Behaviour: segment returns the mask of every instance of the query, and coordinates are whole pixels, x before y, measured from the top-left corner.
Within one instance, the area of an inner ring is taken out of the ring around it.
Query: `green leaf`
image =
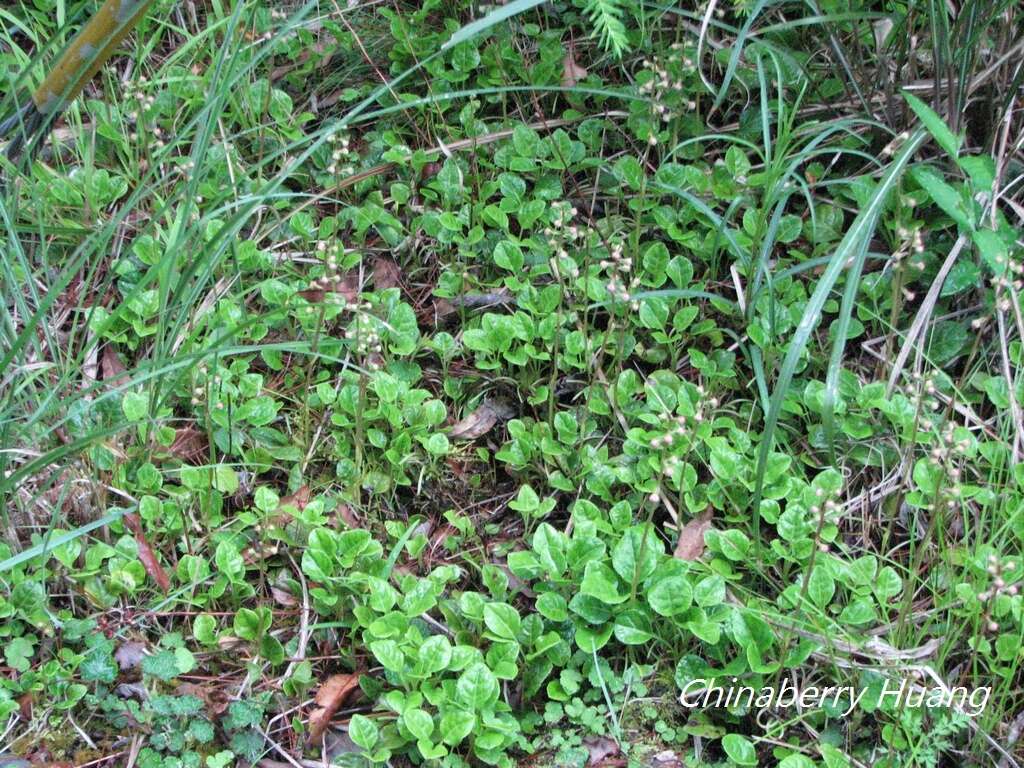
[[[736,764],[740,766],[756,766],[758,761],[755,748],[752,742],[743,736],[730,733],[723,737],[722,742],[722,747],[730,759]]]
[[[818,743],[818,748],[824,760],[826,768],[849,768],[850,764],[849,760],[844,753],[835,747],[823,741]]]
[[[972,232],[972,239],[984,262],[995,275],[1002,276],[1007,273],[1009,266],[1009,254],[1007,246],[995,231],[988,229],[982,229]]]
[[[964,200],[957,190],[948,184],[937,174],[929,168],[919,166],[912,169],[912,175],[919,185],[926,191],[932,199],[958,226],[962,232],[970,232],[975,228],[968,211],[964,208]]]
[[[176,657],[173,651],[168,650],[164,650],[144,657],[141,664],[142,671],[146,674],[154,676],[161,680],[166,681],[174,679],[179,673],[179,669]]]
[[[461,674],[456,683],[456,695],[460,703],[471,710],[482,711],[489,709],[497,700],[499,693],[499,687],[498,680],[484,662],[476,662]]]
[[[241,608],[235,615],[233,628],[236,635],[241,638],[250,641],[254,641],[261,634],[260,618],[255,611],[247,608]]]
[[[831,601],[835,593],[835,581],[825,568],[819,565],[812,570],[808,582],[808,595],[812,601],[819,607],[823,607]]]
[[[568,619],[568,609],[566,599],[559,594],[552,592],[548,592],[540,595],[536,601],[536,609],[543,616],[551,621],[560,622],[564,621]]]
[[[451,644],[444,635],[435,635],[425,640],[419,648],[418,659],[421,670],[426,674],[433,674],[441,671],[448,667],[452,657]]]
[[[521,624],[521,618],[513,606],[503,603],[489,603],[484,608],[484,624],[498,637],[505,640],[515,640],[518,636]]]
[[[239,481],[238,476],[234,469],[228,465],[218,464],[213,469],[213,477],[212,482],[214,489],[228,495],[233,494],[239,489]]]
[[[136,422],[142,421],[148,415],[149,407],[148,396],[142,393],[126,392],[122,399],[122,409],[125,416],[129,421]]]
[[[922,123],[933,137],[938,145],[955,161],[958,157],[961,143],[961,139],[954,134],[938,114],[920,99],[908,91],[904,91],[903,96]]]
[[[606,625],[597,629],[581,626],[576,628],[575,635],[575,641],[578,647],[586,653],[594,653],[598,651],[606,645],[611,636],[613,629],[613,625]]]
[[[442,433],[435,433],[428,438],[425,443],[425,448],[431,455],[438,456],[446,455],[449,451],[450,446],[449,441],[446,435]]]
[[[614,167],[614,171],[617,178],[621,180],[633,190],[638,190],[642,187],[644,179],[644,172],[638,160],[631,155],[623,155],[616,163]]]
[[[535,551],[541,564],[552,578],[560,578],[568,565],[565,553],[567,543],[565,535],[547,523],[541,523],[534,534],[532,542]]]
[[[805,755],[795,753],[786,757],[778,764],[778,768],[815,768],[815,762]]]
[[[614,633],[619,642],[628,645],[640,645],[648,643],[654,636],[650,621],[643,611],[632,609],[616,615]]]
[[[737,562],[742,562],[747,558],[749,550],[750,542],[747,536],[741,531],[734,529],[729,529],[719,532],[717,540],[720,551],[730,560]]]
[[[445,712],[441,719],[440,730],[443,741],[452,746],[457,745],[472,732],[476,724],[476,718],[472,713],[456,709]]]
[[[400,672],[404,671],[405,665],[405,658],[403,653],[397,642],[390,640],[379,640],[370,643],[370,650],[385,668],[393,672]]]
[[[509,502],[509,507],[526,515],[535,511],[540,505],[540,499],[530,485],[522,485],[519,490],[516,499]]]
[[[693,597],[693,591],[687,579],[680,574],[657,580],[648,592],[648,601],[652,609],[657,613],[663,616],[670,617],[682,613],[690,607]]]
[[[616,604],[624,602],[629,596],[618,593],[618,581],[614,571],[602,562],[592,561],[587,563],[580,586],[580,593],[585,596],[592,597],[606,604]]]
[[[424,710],[417,708],[411,708],[406,710],[402,714],[402,720],[407,729],[419,740],[430,741],[434,728],[434,722],[432,717]]]
[[[704,578],[694,587],[693,594],[695,603],[702,607],[711,607],[722,604],[725,599],[726,593],[725,580],[719,575],[713,574]]]
[[[371,719],[359,714],[353,714],[350,720],[348,728],[348,734],[350,739],[357,745],[368,751],[372,749],[377,742],[379,737],[379,732],[377,726]]]
[[[4,648],[4,655],[8,665],[17,671],[23,673],[27,672],[31,668],[30,660],[34,653],[34,643],[27,637],[21,636],[8,640]]]
[[[661,543],[651,526],[633,526],[626,531],[612,552],[612,563],[615,570],[627,584],[638,584],[648,578],[656,569],[659,554],[664,554]]]

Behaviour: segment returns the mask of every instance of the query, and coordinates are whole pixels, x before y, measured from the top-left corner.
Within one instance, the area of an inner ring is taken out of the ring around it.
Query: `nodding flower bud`
[[[649,495],[649,501],[656,504],[661,501],[661,496],[656,492],[654,492]]]

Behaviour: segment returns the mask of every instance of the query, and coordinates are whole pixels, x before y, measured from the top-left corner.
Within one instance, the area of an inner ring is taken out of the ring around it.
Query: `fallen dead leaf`
[[[202,701],[208,714],[215,719],[226,711],[230,703],[228,695],[222,689],[205,685],[185,682],[177,687],[177,694],[194,696]]]
[[[100,362],[100,368],[102,377],[105,383],[114,388],[120,387],[126,385],[130,380],[128,376],[124,375],[127,370],[113,346],[109,344],[104,349]]]
[[[589,757],[588,762],[588,766],[595,766],[599,765],[607,758],[611,756],[617,755],[620,751],[619,745],[614,740],[607,737],[593,737],[583,739],[583,745],[588,751]]]
[[[138,667],[146,654],[147,647],[145,643],[137,641],[126,641],[119,646],[114,654],[114,658],[117,662],[121,671],[127,671]]]
[[[574,51],[571,49],[563,59],[563,70],[561,83],[563,87],[572,88],[588,75],[588,70],[579,64],[575,59]]]
[[[170,590],[170,581],[156,555],[146,539],[143,531],[141,521],[135,513],[126,513],[123,519],[127,528],[133,532],[137,545],[139,559],[148,575],[153,579],[165,594]]]
[[[280,499],[278,507],[278,512],[287,507],[293,507],[300,511],[304,510],[309,502],[311,493],[310,488],[306,485],[302,485],[296,492]]]
[[[337,516],[347,526],[352,529],[357,529],[361,527],[359,519],[350,505],[341,502],[336,509]]]
[[[276,586],[271,586],[271,594],[276,603],[284,607],[295,607],[298,603],[296,599],[290,591],[282,587]]]
[[[397,263],[392,259],[387,257],[378,257],[373,264],[373,280],[375,290],[380,291],[395,287],[399,287],[401,278],[401,270]]]
[[[708,507],[700,516],[690,521],[681,529],[674,555],[678,560],[695,561],[703,555],[705,548],[704,534],[711,528],[712,508]]]
[[[319,744],[333,716],[346,699],[359,685],[359,676],[355,674],[336,674],[328,678],[320,687],[315,697],[315,703],[319,706],[310,716],[307,743],[311,745]]]
[[[507,405],[491,400],[484,400],[473,412],[454,425],[449,433],[450,439],[460,439],[473,440],[482,436],[492,429],[499,419],[509,418],[511,409]]]
[[[450,439],[459,439],[474,440],[486,434],[497,422],[498,414],[486,399],[479,407],[454,425],[449,433]]]
[[[444,298],[433,298],[433,304],[434,324],[438,325],[447,317],[455,313],[456,309],[454,305],[448,300]]]
[[[651,768],[684,768],[684,764],[673,750],[665,750],[653,756],[650,763]]]
[[[247,644],[245,643],[247,642],[238,637],[229,635],[220,635],[217,640],[218,648],[223,651],[227,651],[236,649]]]
[[[32,693],[30,692],[22,695],[18,700],[19,709],[21,716],[27,721],[31,723],[34,703]]]
[[[269,517],[268,524],[274,526],[286,527],[293,522],[293,515],[286,510],[293,509],[301,512],[306,507],[309,502],[311,495],[310,489],[307,485],[303,485],[294,493],[280,498],[278,506],[273,516]],[[249,549],[254,550],[258,548],[254,546]]]
[[[349,302],[354,302],[358,299],[359,291],[359,276],[355,270],[343,277],[337,277],[333,278],[327,277],[314,281],[309,289],[297,292],[301,297],[312,303],[322,302],[327,293],[336,293],[341,295]]]
[[[174,440],[168,450],[172,456],[186,463],[191,463],[203,457],[207,450],[208,446],[205,434],[197,428],[190,426],[177,430]]]

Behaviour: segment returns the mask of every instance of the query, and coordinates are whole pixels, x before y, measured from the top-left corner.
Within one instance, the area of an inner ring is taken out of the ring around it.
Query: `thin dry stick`
[[[1004,311],[997,307],[996,313],[999,335],[1002,372],[1007,384],[1011,415],[1014,426],[1015,432],[1012,448],[1012,464],[1018,464],[1020,457],[1021,442],[1024,437],[1024,426],[1014,384],[1014,378],[1010,368],[1008,344]]]
[[[918,339],[931,316],[940,294],[942,288],[948,275],[968,240],[967,235],[961,234],[948,254],[921,305],[909,330],[891,371],[887,388],[887,394],[891,394],[905,365],[911,351],[916,348]]]
[[[309,623],[310,605],[307,584],[301,569],[296,563],[292,555],[288,553],[288,558],[299,579],[302,591],[302,611],[300,617],[299,637],[295,654],[284,673],[283,680],[290,677],[296,665],[305,659],[309,636]]]

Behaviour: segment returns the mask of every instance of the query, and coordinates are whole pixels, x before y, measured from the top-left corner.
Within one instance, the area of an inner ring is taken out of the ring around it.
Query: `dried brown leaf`
[[[121,671],[127,671],[138,667],[145,656],[147,647],[145,643],[137,641],[126,641],[119,646],[114,654],[114,658],[117,662]]]
[[[495,408],[486,399],[479,407],[454,425],[449,433],[450,439],[458,439],[473,440],[482,436],[492,429],[498,420],[498,414]]]
[[[665,750],[654,755],[651,759],[650,764],[651,768],[684,768],[684,764],[677,754],[671,750]]]
[[[308,744],[313,745],[319,743],[333,716],[346,699],[359,685],[359,676],[355,674],[336,674],[327,679],[320,687],[315,697],[315,701],[318,707],[310,716],[309,721]]]
[[[387,257],[378,257],[373,264],[373,278],[375,290],[380,291],[395,287],[399,287],[401,280],[401,270],[397,263],[392,259]]]
[[[588,762],[588,766],[598,766],[607,758],[616,755],[620,752],[620,748],[617,742],[610,738],[606,737],[593,737],[584,739],[583,744],[588,751],[589,757]]]
[[[349,302],[354,302],[358,299],[360,286],[358,272],[353,271],[343,277],[325,277],[314,281],[309,289],[297,292],[301,297],[312,303],[320,303],[328,293],[336,293],[341,295]]]
[[[186,682],[178,686],[177,693],[181,695],[190,695],[200,699],[204,703],[207,713],[215,719],[226,711],[230,703],[230,698],[222,689],[203,684],[199,684]]]
[[[448,300],[444,298],[434,298],[433,303],[434,323],[439,324],[446,318],[455,313],[456,309],[454,305]]]
[[[690,521],[681,529],[674,555],[678,560],[695,561],[703,555],[705,548],[704,534],[711,528],[712,508],[708,507],[700,516]]]
[[[498,421],[508,419],[515,415],[515,411],[508,403],[498,399],[486,399],[471,413],[453,426],[449,434],[449,438],[475,440],[490,431]]]
[[[306,507],[310,499],[310,489],[307,485],[303,485],[293,494],[284,497],[280,499],[278,507],[279,511],[287,507],[293,507],[300,511]]]
[[[177,430],[174,440],[168,450],[172,456],[186,463],[194,462],[204,456],[208,448],[206,436],[202,431],[191,426]]]
[[[127,513],[123,519],[126,526],[134,533],[138,551],[138,556],[146,572],[156,583],[165,594],[170,590],[170,581],[152,548],[145,537],[142,527],[141,521],[135,513]]]
[[[125,385],[130,381],[129,377],[124,375],[127,370],[113,346],[109,344],[104,349],[100,361],[100,368],[102,377],[105,383],[112,387],[120,387]]]
[[[588,70],[582,66],[575,60],[574,51],[570,50],[563,60],[562,86],[568,88],[572,88],[588,75]]]
[[[284,607],[295,607],[298,603],[296,599],[290,591],[282,587],[272,586],[271,589],[271,594],[276,603]]]
[[[246,645],[246,641],[238,637],[230,635],[220,635],[217,640],[218,648],[223,651],[227,651],[234,650]]]
[[[361,527],[360,520],[350,505],[343,503],[336,508],[336,515],[351,529],[357,529]]]

